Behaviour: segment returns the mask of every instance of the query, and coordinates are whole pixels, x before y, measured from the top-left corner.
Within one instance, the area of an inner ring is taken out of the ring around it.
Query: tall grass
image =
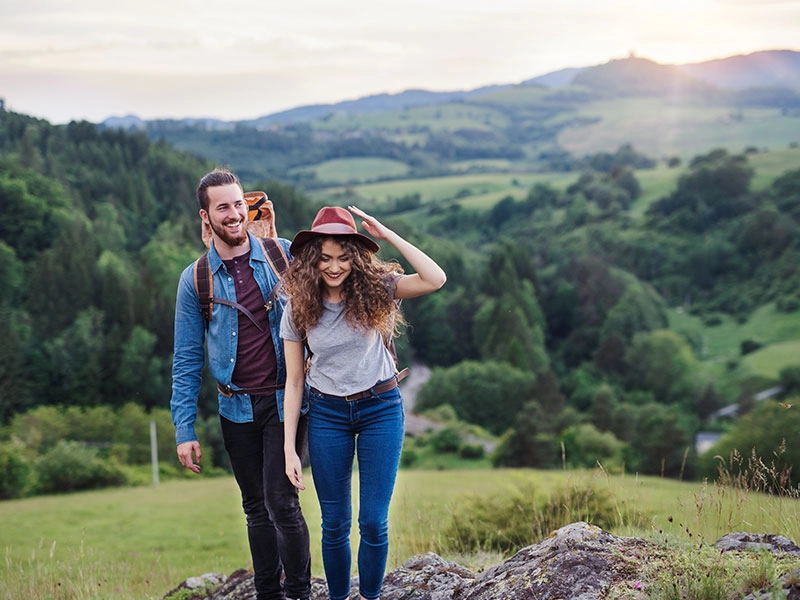
[[[593,521],[597,512],[589,499],[602,498],[603,527],[616,535],[643,537],[685,554],[702,543],[707,546],[733,530],[781,534],[796,541],[800,538],[800,523],[796,517],[800,502],[797,490],[768,488],[758,483],[769,479],[769,465],[743,461],[738,470],[727,464],[717,482],[691,483],[628,474],[612,476],[601,469],[578,471],[490,470],[470,471],[424,471],[406,470],[400,471],[390,514],[390,570],[399,567],[412,555],[432,551],[475,570],[498,563],[520,544],[540,543],[548,530],[577,519]],[[186,578],[209,572],[230,573],[250,564],[245,527],[236,485],[232,478],[171,481],[156,487],[127,488],[0,502],[0,547],[5,555],[0,567],[0,598],[90,600],[159,598]],[[453,538],[453,530],[472,534],[470,506],[481,506],[512,507],[513,519],[540,522],[511,546],[465,543]],[[312,573],[323,577],[320,549],[320,516],[312,486],[300,496],[312,539]],[[648,585],[656,585],[658,573],[652,573]],[[353,548],[357,547],[357,533],[353,532]]]

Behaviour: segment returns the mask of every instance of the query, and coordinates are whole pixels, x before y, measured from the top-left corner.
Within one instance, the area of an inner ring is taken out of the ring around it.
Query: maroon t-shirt
[[[234,278],[236,301],[250,311],[263,331],[258,328],[247,315],[237,309],[238,315],[238,337],[237,358],[232,377],[233,384],[240,388],[251,388],[275,385],[277,373],[276,356],[272,339],[268,315],[265,309],[265,300],[254,276],[250,261],[250,252],[232,259],[223,261],[229,274]]]

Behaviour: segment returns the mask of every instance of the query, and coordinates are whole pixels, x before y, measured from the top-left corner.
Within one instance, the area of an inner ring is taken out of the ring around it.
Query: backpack
[[[213,303],[217,303],[235,308],[243,313],[263,332],[263,329],[249,310],[240,304],[223,298],[215,298],[213,292],[213,278],[207,252],[195,261],[194,268],[194,282],[204,319],[207,323],[212,319]],[[289,263],[288,258],[282,246],[273,238],[259,238],[268,262],[278,277],[278,281],[270,292],[265,305],[267,313],[273,308],[275,298],[281,285],[282,274],[288,269]]]

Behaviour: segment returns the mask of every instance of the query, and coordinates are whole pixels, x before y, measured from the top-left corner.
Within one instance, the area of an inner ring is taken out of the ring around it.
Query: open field
[[[341,204],[354,201],[370,208],[384,205],[393,199],[419,194],[423,205],[455,200],[465,207],[487,211],[500,199],[510,195],[517,200],[524,199],[533,184],[544,184],[563,191],[579,177],[579,173],[533,173],[509,172],[503,173],[468,174],[414,179],[402,179],[380,182],[338,186],[311,191],[310,196],[327,203]],[[674,169],[660,163],[656,168],[636,170],[636,176],[642,188],[641,196],[631,205],[631,213],[638,218],[642,217],[652,203],[673,191],[681,174],[685,172],[687,164]],[[785,147],[748,155],[748,160],[755,170],[752,188],[757,191],[767,188],[775,178],[788,171],[800,168],[800,147]],[[401,168],[399,163],[377,159],[347,159],[318,165],[320,179],[347,180],[362,178]]]
[[[114,599],[126,600],[158,598],[188,577],[210,572],[228,573],[249,565],[245,528],[236,487],[232,477],[167,482],[155,487],[125,488],[3,502],[0,507],[3,525],[0,535],[5,561],[0,566],[0,598]],[[540,503],[549,494],[568,485],[591,485],[596,492],[613,498],[619,520],[611,533],[638,536],[657,541],[671,539],[686,541],[688,532],[696,542],[712,543],[726,532],[739,531],[779,533],[797,541],[800,537],[800,523],[797,519],[798,501],[691,483],[628,474],[611,476],[602,471],[536,471],[530,470],[418,471],[400,471],[391,513],[389,570],[397,567],[413,554],[429,551],[441,552],[441,536],[460,501],[472,494],[498,498],[518,490],[534,489]],[[311,534],[313,574],[322,577],[319,513],[312,487],[301,495]],[[501,555],[447,557],[472,568],[501,561]],[[644,528],[631,526],[637,522],[648,523]]]
[[[432,131],[445,130],[472,129],[487,130],[493,128],[506,128],[509,124],[509,118],[499,110],[486,106],[458,102],[454,103],[412,107],[402,110],[383,111],[367,114],[332,114],[312,123],[315,129],[340,132],[355,129],[389,130],[416,129],[426,128]]]
[[[739,357],[741,341],[752,340],[764,346],[800,339],[800,312],[783,313],[776,310],[774,303],[770,303],[755,310],[748,320],[740,324],[728,315],[717,315],[721,321],[720,325],[710,326],[704,325],[701,319],[684,311],[674,310],[669,313],[670,327],[676,331],[694,336],[699,335],[702,341],[700,358],[704,360],[723,361]],[[795,353],[795,358],[800,355]]]
[[[710,104],[703,105],[675,103],[659,98],[621,98],[607,101],[589,103],[578,107],[578,117],[601,120],[594,123],[564,130],[558,137],[560,145],[577,156],[612,151],[624,143],[631,143],[637,151],[656,158],[678,156],[685,160],[716,147],[723,147],[735,154],[751,146],[761,150],[787,148],[790,144],[800,142],[800,117],[782,115],[780,110],[750,108],[739,111],[736,107]]]
[[[754,379],[762,388],[777,384],[781,368],[797,365],[800,354],[800,311],[789,313],[778,312],[772,303],[757,308],[746,322],[739,323],[728,315],[717,315],[720,321],[718,325],[711,326],[703,324],[701,319],[680,309],[671,309],[668,314],[671,329],[700,343],[699,356],[710,376],[717,384],[721,392],[732,398],[736,397],[741,382]],[[761,344],[762,348],[745,356],[740,353],[741,343],[747,340]]]
[[[380,158],[344,158],[331,160],[312,166],[295,169],[291,173],[302,172],[312,172],[319,181],[342,183],[366,181],[389,177],[400,177],[408,173],[409,168],[405,163],[395,160]]]

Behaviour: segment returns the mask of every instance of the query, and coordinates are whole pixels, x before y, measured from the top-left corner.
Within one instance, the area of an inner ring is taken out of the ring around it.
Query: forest
[[[800,449],[792,447],[800,421],[790,402],[800,393],[800,358],[782,368],[777,377],[734,377],[741,358],[761,348],[757,338],[742,343],[735,358],[711,370],[703,361],[703,340],[670,324],[676,306],[711,327],[725,318],[744,323],[765,304],[784,316],[800,314],[800,169],[789,169],[757,191],[748,154],[713,148],[686,161],[674,188],[651,203],[640,217],[630,211],[642,192],[637,174],[656,162],[627,145],[619,149],[565,162],[572,181],[564,190],[545,184],[532,185],[519,199],[508,195],[485,209],[407,199],[381,208],[379,216],[438,260],[449,276],[442,292],[402,305],[410,326],[400,342],[401,358],[430,366],[434,373],[419,393],[416,410],[451,414],[451,432],[474,426],[497,442],[490,458],[493,465],[557,468],[567,464],[685,478],[714,477],[718,455],[758,453],[800,482]],[[131,481],[122,466],[148,463],[147,439],[132,438],[131,424],[155,419],[164,428],[162,455],[174,460],[168,413],[175,290],[180,272],[202,253],[195,184],[215,163],[147,135],[78,122],[58,126],[20,114],[0,111],[0,204],[7,216],[0,225],[0,456],[0,498]],[[249,178],[246,189],[263,189],[276,204],[278,232],[285,238],[310,223],[321,201],[290,182]],[[200,401],[201,427],[216,468],[226,468],[217,433],[215,385],[207,377]],[[77,467],[92,463],[93,471],[64,483],[41,470],[46,455]],[[702,429],[724,433],[712,455],[695,453],[694,438]],[[756,403],[755,393],[779,386],[782,402]],[[716,410],[738,402],[739,416],[734,421],[716,419]]]

